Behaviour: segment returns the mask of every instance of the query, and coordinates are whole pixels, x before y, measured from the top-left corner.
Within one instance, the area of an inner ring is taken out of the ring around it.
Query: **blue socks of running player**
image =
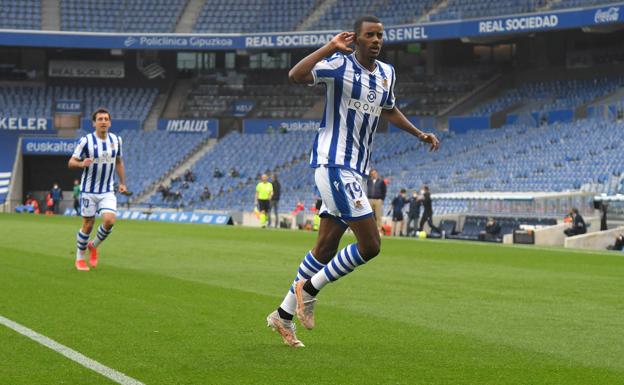
[[[301,279],[307,280],[303,288],[308,294],[315,296],[327,283],[335,281],[351,272],[358,266],[366,263],[359,253],[356,242],[347,246],[338,252],[326,266],[314,258],[310,250],[300,264],[297,275],[286,296],[278,309],[281,318],[290,320],[295,313],[296,309],[296,299],[294,293],[294,284]]]
[[[310,250],[302,261],[300,265],[295,279],[278,310],[281,318],[286,319],[292,319],[296,309],[296,300],[294,292],[294,286],[296,282],[302,279],[309,280],[316,274],[323,269],[325,265],[315,259]]]
[[[108,230],[107,231],[102,223],[98,228],[96,237],[94,238],[93,242],[93,246],[97,248],[99,244],[105,240],[110,234],[112,231],[113,227],[112,227]]]
[[[76,258],[79,259],[84,259],[84,253],[87,247],[88,240],[89,238],[89,234],[85,234],[80,229],[77,234],[77,244],[76,242],[77,249],[77,253]]]
[[[322,289],[328,282],[333,282],[346,275],[352,272],[356,267],[366,263],[366,262],[361,256],[357,248],[357,244],[353,243],[340,250],[324,268],[318,272],[309,280],[309,284],[318,291]],[[313,293],[308,292],[310,295],[316,295]]]

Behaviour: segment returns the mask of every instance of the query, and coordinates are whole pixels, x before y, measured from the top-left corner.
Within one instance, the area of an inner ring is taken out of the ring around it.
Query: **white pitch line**
[[[126,385],[146,385],[141,382],[91,359],[76,351],[53,340],[30,329],[0,315],[0,324],[1,324],[55,351],[87,368],[92,370],[102,375],[119,384]]]

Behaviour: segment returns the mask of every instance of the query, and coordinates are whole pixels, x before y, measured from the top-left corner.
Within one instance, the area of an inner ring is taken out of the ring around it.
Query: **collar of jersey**
[[[352,57],[354,64],[355,62],[357,66],[364,71],[375,74],[376,73],[379,71],[379,64],[377,60],[375,60],[375,68],[372,72],[370,71],[366,68],[358,61],[354,51],[350,56]]]
[[[107,133],[107,134],[106,138],[103,139],[98,136],[96,132],[93,132],[93,137],[101,141],[107,141],[107,143],[110,138],[110,133]]]

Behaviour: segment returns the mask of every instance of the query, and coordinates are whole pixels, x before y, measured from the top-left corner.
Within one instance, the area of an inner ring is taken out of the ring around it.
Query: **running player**
[[[127,193],[125,182],[125,170],[122,158],[122,138],[108,131],[111,125],[111,117],[108,110],[101,108],[92,113],[92,123],[95,131],[81,138],[73,154],[68,163],[68,167],[72,169],[83,169],[80,185],[80,211],[83,218],[82,226],[77,235],[77,248],[75,266],[77,270],[88,271],[89,267],[85,260],[85,252],[88,247],[90,254],[89,264],[95,268],[98,263],[98,253],[97,248],[111,233],[116,217],[116,197],[114,191],[114,175],[116,170],[119,177],[119,193]],[[102,214],[102,223],[98,228],[96,236],[89,242],[89,236],[93,228],[96,214]]]
[[[289,77],[292,82],[300,84],[326,84],[326,101],[325,112],[313,145],[310,164],[315,170],[315,183],[322,196],[321,221],[316,244],[307,254],[299,266],[296,277],[281,305],[267,317],[268,325],[280,333],[285,343],[293,347],[304,347],[303,343],[297,339],[293,319],[295,313],[304,327],[310,329],[314,327],[314,306],[318,292],[326,285],[350,273],[357,267],[373,259],[380,252],[380,236],[364,189],[366,185],[361,180],[369,174],[373,137],[381,117],[405,131],[430,144],[430,151],[438,150],[439,142],[435,135],[421,131],[408,121],[395,105],[395,72],[391,65],[377,60],[382,46],[384,29],[379,19],[373,16],[364,16],[355,21],[354,32],[343,32],[333,37],[331,41],[303,59],[290,70]],[[340,239],[349,226],[358,240],[337,252]],[[349,47],[352,43],[355,47],[355,52]]]

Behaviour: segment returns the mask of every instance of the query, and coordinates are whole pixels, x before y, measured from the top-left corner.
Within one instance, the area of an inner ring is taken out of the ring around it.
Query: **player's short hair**
[[[105,108],[101,107],[97,109],[92,113],[92,121],[95,122],[97,114],[104,113],[108,114],[109,120],[111,120],[111,115],[109,110]]]
[[[363,16],[362,16],[357,19],[356,20],[354,24],[354,31],[356,35],[359,35],[363,22],[381,23],[380,19],[378,17],[371,15],[365,15]]]

